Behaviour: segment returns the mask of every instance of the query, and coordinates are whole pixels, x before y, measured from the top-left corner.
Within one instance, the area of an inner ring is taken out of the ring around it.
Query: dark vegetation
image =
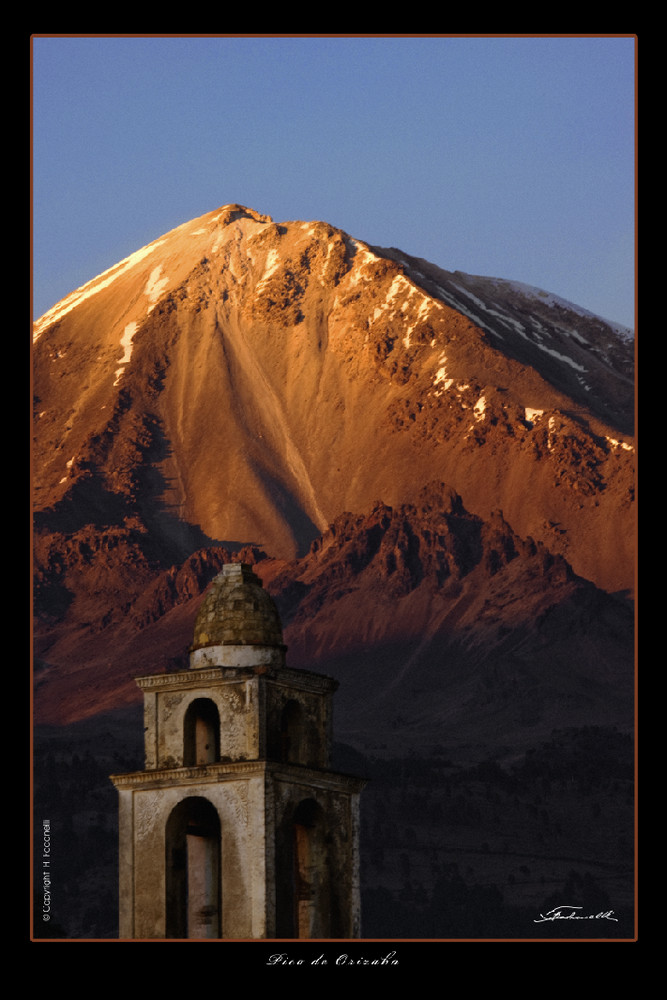
[[[473,766],[460,765],[444,750],[425,758],[415,754],[398,759],[364,758],[339,746],[334,766],[369,778],[362,796],[361,856],[362,876],[362,925],[364,938],[405,939],[634,938],[634,834],[633,749],[630,737],[612,728],[590,727],[554,732],[550,741],[508,762],[487,761]],[[113,938],[117,936],[117,795],[108,775],[143,768],[142,748],[128,743],[119,728],[105,730],[103,723],[93,737],[90,727],[37,731],[34,754],[34,937]],[[43,820],[50,819],[52,843],[52,922],[41,921],[40,842]],[[536,922],[553,908],[566,905],[593,919]],[[126,730],[142,733],[138,718]],[[600,915],[612,911],[616,921]]]
[[[369,784],[363,794],[362,828],[363,934],[369,937],[448,938],[633,937],[634,800],[631,738],[612,729],[594,727],[554,732],[551,741],[506,764],[489,761],[467,768],[440,757],[369,761]],[[534,922],[554,908],[566,904],[595,919]],[[596,916],[612,910],[617,921]]]

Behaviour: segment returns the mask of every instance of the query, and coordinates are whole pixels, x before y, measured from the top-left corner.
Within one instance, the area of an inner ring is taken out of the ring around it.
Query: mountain
[[[281,222],[232,204],[187,223],[150,244],[62,300],[34,325],[35,441],[33,455],[36,578],[35,605],[39,676],[38,716],[53,720],[89,714],[101,706],[87,693],[85,707],[76,701],[83,674],[107,707],[126,682],[120,661],[132,666],[143,654],[109,658],[110,645],[140,650],[145,626],[200,593],[216,567],[215,550],[290,562],[293,579],[316,572],[311,548],[345,515],[346,531],[355,536],[378,504],[402,514],[418,548],[442,533],[414,501],[423,488],[437,481],[456,493],[469,515],[487,523],[498,510],[517,537],[565,560],[573,573],[610,595],[632,593],[634,568],[633,342],[630,334],[549,295],[511,282],[451,273],[393,250],[375,249],[322,222]],[[385,609],[372,637],[362,630],[356,643],[397,641],[391,592],[378,580]],[[425,612],[412,621],[407,610],[408,661],[436,627]],[[172,581],[158,611],[143,612],[147,594],[159,590],[166,575]],[[334,630],[312,665],[333,659],[341,641]],[[353,562],[339,570],[357,585],[358,570]],[[442,597],[442,569],[430,584]],[[477,581],[477,601],[488,586]]]
[[[280,607],[290,664],[337,677],[335,730],[342,767],[372,773],[363,838],[366,907],[374,936],[432,936],[444,912],[458,935],[466,925],[449,907],[451,894],[417,892],[414,875],[431,843],[433,874],[450,885],[454,849],[488,888],[499,863],[508,890],[543,905],[544,884],[563,883],[569,902],[591,887],[603,869],[626,903],[632,825],[628,771],[632,766],[635,535],[634,484],[634,340],[631,333],[553,295],[509,280],[449,272],[392,248],[373,247],[323,222],[282,222],[238,205],[228,205],[172,230],[64,298],[34,324],[34,704],[43,808],[85,834],[92,809],[114,816],[105,774],[138,766],[127,750],[141,737],[139,675],[184,668],[199,605],[211,580],[227,560],[250,562]],[[98,906],[100,868],[83,877],[73,851],[70,884],[88,886],[90,907]],[[459,881],[456,889],[476,912],[496,904]],[[573,851],[597,867],[593,875],[563,869]],[[466,831],[459,848],[443,847],[443,822]],[[71,896],[71,926],[80,931],[85,899]],[[510,873],[505,858],[521,844],[523,863]],[[106,826],[95,834],[95,865]],[[107,912],[99,933],[113,935]],[[592,807],[594,823],[579,820]]]

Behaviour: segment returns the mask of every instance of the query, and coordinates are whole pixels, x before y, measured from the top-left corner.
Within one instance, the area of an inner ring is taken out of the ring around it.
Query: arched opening
[[[334,902],[332,888],[331,868],[324,810],[314,799],[305,799],[300,802],[282,826],[277,842],[279,853],[277,868],[277,936],[295,938],[327,938],[337,936],[337,921],[332,915]]]
[[[296,700],[291,699],[285,705],[281,715],[280,738],[280,758],[282,762],[302,763],[304,729],[303,720],[303,708]]]
[[[212,700],[204,698],[198,698],[191,702],[185,714],[184,723],[184,755],[183,760],[184,766],[198,766],[218,761],[220,752],[220,722],[218,708]]]
[[[202,797],[190,797],[180,802],[171,812],[166,827],[166,937],[171,938],[221,938],[220,820],[217,811],[209,801]]]

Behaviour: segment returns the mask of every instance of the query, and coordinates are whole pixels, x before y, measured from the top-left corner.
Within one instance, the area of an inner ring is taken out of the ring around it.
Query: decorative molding
[[[109,776],[116,788],[157,788],[187,784],[209,784],[221,781],[232,781],[264,774],[272,777],[278,782],[350,793],[359,793],[366,784],[365,779],[333,772],[315,770],[297,765],[285,764],[262,760],[210,764],[206,765],[137,772]]]
[[[256,676],[264,676],[277,685],[290,687],[318,693],[335,692],[339,683],[331,677],[304,670],[298,670],[287,667],[274,667],[260,666],[256,668],[242,666],[234,667],[216,666],[193,669],[176,673],[150,675],[134,678],[141,690],[164,689],[200,688],[215,683],[224,684]]]
[[[160,787],[176,786],[189,783],[206,784],[229,780],[236,780],[263,774],[267,769],[267,763],[263,761],[242,761],[233,763],[217,763],[205,765],[136,772],[118,775],[111,775],[110,779],[117,788]]]
[[[204,687],[207,683],[233,680],[223,676],[222,668],[213,668],[196,672],[190,671],[171,674],[159,674],[135,678],[137,685],[143,690],[149,690],[155,688],[174,689]]]

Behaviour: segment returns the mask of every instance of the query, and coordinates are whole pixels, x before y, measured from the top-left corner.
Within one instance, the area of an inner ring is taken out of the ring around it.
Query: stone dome
[[[284,651],[281,621],[276,606],[249,565],[238,563],[224,565],[222,572],[215,577],[197,615],[191,652],[191,665],[205,665],[192,659],[197,650],[210,650],[211,656],[205,657],[206,665],[211,663],[211,657],[223,665],[237,662],[229,647],[274,647]],[[248,649],[242,657],[243,662],[250,662]]]

